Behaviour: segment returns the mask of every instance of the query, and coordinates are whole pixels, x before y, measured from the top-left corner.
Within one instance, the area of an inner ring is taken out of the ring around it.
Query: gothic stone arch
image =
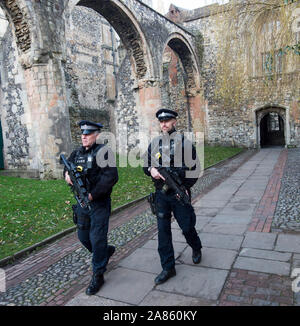
[[[22,98],[26,111],[22,119],[28,132],[29,162],[28,169],[36,170],[41,178],[52,177],[61,177],[61,167],[59,160],[59,153],[69,153],[72,147],[64,70],[65,52],[65,22],[66,8],[71,4],[77,4],[94,9],[106,18],[120,35],[124,44],[131,53],[133,70],[135,74],[136,83],[132,90],[138,112],[140,129],[148,133],[157,129],[157,122],[155,118],[155,111],[161,106],[160,89],[160,72],[162,54],[167,43],[178,53],[189,78],[186,85],[192,118],[196,123],[194,130],[202,130],[204,123],[204,113],[200,86],[197,75],[198,70],[193,50],[193,35],[139,1],[125,0],[106,0],[102,1],[90,0],[73,1],[59,0],[30,1],[24,0],[0,0],[0,4],[8,16],[13,28],[19,54],[18,59],[23,69],[22,86],[26,92]]]
[[[167,46],[177,54],[181,61],[185,75],[185,92],[187,99],[187,112],[189,123],[189,129],[191,130],[204,132],[205,124],[205,104],[203,100],[202,89],[200,81],[200,77],[198,60],[196,56],[192,46],[186,38],[178,33],[175,33],[170,35],[166,43],[166,47]]]
[[[0,7],[2,7],[13,27],[14,32],[16,40],[16,43],[20,51],[24,53],[30,49],[31,45],[31,31],[29,26],[28,17],[28,11],[26,6],[22,1],[10,0],[0,0]]]
[[[161,101],[159,89],[160,84],[155,76],[153,58],[150,50],[149,45],[140,23],[132,10],[129,6],[118,0],[106,1],[92,1],[83,0],[79,1],[72,1],[70,5],[77,5],[91,8],[97,12],[107,20],[118,34],[129,56],[134,78],[134,85],[132,91],[135,99],[139,131],[151,131],[157,128],[153,120],[154,113],[160,106]],[[116,126],[115,130],[118,138],[122,129],[124,133],[124,125],[117,125],[119,119],[115,115]]]

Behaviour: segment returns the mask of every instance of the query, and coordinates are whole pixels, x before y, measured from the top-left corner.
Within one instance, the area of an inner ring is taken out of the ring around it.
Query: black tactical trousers
[[[77,211],[78,213],[78,219],[77,223],[78,231],[78,237],[82,244],[93,254],[92,258],[92,262],[93,272],[97,274],[103,274],[106,270],[106,266],[108,262],[108,257],[107,236],[108,230],[109,218],[111,211],[111,200],[107,199],[106,201],[96,202],[91,202],[91,211],[79,207]]]
[[[159,190],[157,190],[155,199],[157,212],[158,236],[158,250],[163,270],[171,270],[175,265],[174,249],[172,243],[171,220],[171,212],[173,212],[175,218],[182,231],[188,245],[195,250],[200,250],[202,246],[200,239],[195,229],[196,217],[193,207],[190,205],[183,205],[175,198],[174,194],[168,195],[163,193]]]

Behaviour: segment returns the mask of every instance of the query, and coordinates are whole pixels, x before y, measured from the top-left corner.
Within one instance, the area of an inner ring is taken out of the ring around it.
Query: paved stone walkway
[[[18,259],[15,263],[4,267],[6,279],[6,292],[0,295],[0,306],[13,305],[45,305],[49,306],[58,305],[63,305],[78,292],[86,288],[91,276],[90,264],[91,256],[89,252],[81,246],[75,232],[52,243],[22,259]],[[110,221],[109,236],[109,242],[115,245],[117,250],[109,262],[108,271],[113,269],[119,261],[144,244],[153,234],[156,230],[156,218],[151,213],[148,202],[145,200],[135,205],[112,214]],[[199,193],[204,194],[232,174],[237,168],[251,157],[256,151],[247,151],[239,155],[206,170],[201,178],[192,189],[194,199]]]
[[[300,235],[295,227],[292,235],[278,225],[274,228],[275,215],[280,211],[281,225],[290,219],[289,210],[291,206],[300,207],[300,197],[294,196],[294,204],[284,202],[284,196],[287,186],[286,177],[292,189],[299,189],[299,166],[294,166],[295,159],[300,154],[299,149],[270,148],[261,150],[254,155],[248,152],[226,163],[207,171],[194,190],[194,205],[197,216],[196,228],[200,235],[203,245],[203,259],[199,265],[193,265],[190,251],[176,222],[172,223],[173,238],[176,257],[177,276],[158,286],[154,286],[154,278],[161,270],[157,248],[157,232],[154,218],[150,215],[147,203],[142,203],[121,213],[111,221],[110,241],[118,246],[105,275],[106,282],[97,295],[89,297],[83,294],[91,276],[90,263],[90,254],[79,245],[75,234],[69,235],[23,260],[5,268],[8,278],[8,289],[5,294],[0,294],[0,305],[86,305],[90,306],[129,305],[141,306],[184,305],[200,306],[205,305],[300,305],[300,292],[292,291],[300,287],[295,277],[300,274]],[[134,235],[128,235],[133,230]]]
[[[200,235],[203,246],[203,259],[199,265],[193,265],[191,257],[191,252],[176,222],[172,222],[172,233],[177,261],[176,265],[177,275],[163,284],[155,286],[153,280],[161,270],[157,247],[157,233],[152,236],[146,243],[120,262],[105,276],[106,282],[97,295],[88,298],[81,290],[67,305],[137,305],[141,306],[182,305],[300,305],[300,295],[291,289],[294,280],[291,276],[294,269],[300,266],[300,234],[271,233],[270,230],[273,216],[275,211],[288,151],[280,148],[262,149],[244,164],[226,180],[199,199],[194,205],[197,216],[196,228]],[[294,285],[300,289],[300,281]]]

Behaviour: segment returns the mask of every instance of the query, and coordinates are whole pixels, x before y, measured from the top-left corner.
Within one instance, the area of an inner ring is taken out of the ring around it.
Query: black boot
[[[169,270],[163,270],[155,279],[155,283],[156,285],[161,284],[165,282],[170,278],[176,275],[176,271],[174,267],[173,269]]]
[[[108,245],[108,261],[112,255],[113,255],[115,251],[115,247],[111,245]]]
[[[194,264],[199,264],[201,261],[202,256],[201,249],[197,250],[193,250],[192,259]]]
[[[86,294],[88,295],[92,295],[96,294],[104,283],[104,279],[103,274],[96,274],[94,273],[91,280],[89,285],[87,289],[86,290]]]

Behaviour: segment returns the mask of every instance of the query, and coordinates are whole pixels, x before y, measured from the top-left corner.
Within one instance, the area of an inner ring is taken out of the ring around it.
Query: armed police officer
[[[190,188],[196,183],[200,173],[192,174],[192,177],[187,177],[189,172],[195,172],[196,166],[199,162],[195,148],[190,141],[186,140],[184,136],[176,131],[177,112],[167,109],[161,109],[157,111],[156,116],[159,121],[162,134],[154,139],[149,146],[145,157],[145,161],[143,169],[145,174],[152,177],[156,191],[154,198],[154,204],[157,217],[158,233],[158,250],[163,271],[155,278],[155,284],[161,284],[176,275],[174,251],[172,242],[171,223],[171,215],[172,211],[180,227],[187,242],[192,249],[192,259],[194,264],[199,264],[201,260],[201,251],[202,245],[199,237],[195,229],[196,218],[194,210],[191,204],[191,195]],[[177,192],[173,189],[167,186],[167,181],[168,175],[173,176],[177,182],[186,194],[182,194],[188,197],[188,201],[183,202]],[[190,155],[190,160],[187,160],[187,155]],[[188,167],[185,162],[190,162]]]
[[[81,130],[81,136],[82,146],[71,153],[68,160],[74,163],[78,171],[81,171],[84,184],[87,190],[89,203],[89,207],[82,207],[78,204],[73,207],[75,220],[78,230],[78,237],[81,242],[92,254],[92,263],[93,275],[89,285],[86,291],[86,295],[92,295],[98,292],[104,281],[103,275],[110,257],[115,252],[115,247],[108,245],[107,237],[109,221],[109,217],[111,213],[111,194],[113,186],[118,182],[118,173],[115,164],[101,164],[100,160],[107,159],[110,149],[105,145],[96,143],[96,140],[99,135],[102,124],[83,120],[78,123]],[[66,168],[64,172],[65,179],[68,184],[72,185],[72,181]]]

